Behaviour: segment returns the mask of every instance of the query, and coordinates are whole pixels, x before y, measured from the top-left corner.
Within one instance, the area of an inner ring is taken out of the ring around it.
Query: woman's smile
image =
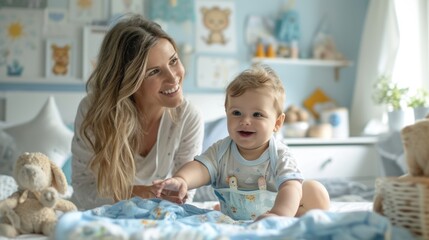
[[[176,86],[172,88],[167,90],[161,91],[159,92],[165,95],[169,95],[174,93],[180,90],[180,85],[176,85]]]

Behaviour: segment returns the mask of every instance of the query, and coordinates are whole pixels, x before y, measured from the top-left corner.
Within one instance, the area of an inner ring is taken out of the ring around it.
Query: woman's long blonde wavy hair
[[[90,102],[88,111],[81,125],[80,133],[92,148],[94,153],[89,166],[97,176],[97,189],[100,196],[111,197],[116,200],[127,199],[131,197],[134,178],[136,172],[134,158],[137,150],[141,144],[141,135],[143,131],[138,111],[133,96],[143,82],[150,48],[156,44],[160,38],[168,39],[176,50],[176,45],[173,39],[164,32],[159,25],[138,15],[129,15],[116,23],[107,33],[102,43],[99,53],[97,64],[87,83],[86,88]]]

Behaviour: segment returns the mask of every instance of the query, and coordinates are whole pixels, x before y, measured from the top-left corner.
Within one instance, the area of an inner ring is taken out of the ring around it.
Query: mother
[[[87,83],[87,96],[80,102],[75,121],[75,133],[72,143],[72,184],[74,191],[73,200],[80,209],[88,209],[137,196],[144,198],[155,197],[151,185],[153,180],[170,177],[177,169],[200,153],[203,139],[203,121],[200,113],[187,101],[183,98],[182,87],[185,71],[179,57],[175,42],[159,25],[138,15],[132,15],[121,20],[110,29],[103,40],[99,53],[98,62]],[[175,199],[174,195],[165,194],[161,197],[171,200]]]

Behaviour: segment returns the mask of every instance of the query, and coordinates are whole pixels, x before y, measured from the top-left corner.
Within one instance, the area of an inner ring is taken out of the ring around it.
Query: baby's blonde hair
[[[226,90],[225,107],[226,108],[228,103],[229,97],[236,97],[244,94],[247,90],[252,89],[256,89],[263,88],[273,94],[274,98],[274,107],[278,115],[281,115],[283,112],[283,107],[286,96],[282,81],[280,79],[273,69],[268,66],[264,64],[255,64],[250,68],[245,70],[236,77],[228,86]]]

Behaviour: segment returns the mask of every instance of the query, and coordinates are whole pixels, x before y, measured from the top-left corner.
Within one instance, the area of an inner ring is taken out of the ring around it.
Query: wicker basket
[[[392,225],[403,227],[411,231],[412,233],[425,239],[429,239],[429,177],[388,177],[386,178],[377,178],[375,185],[377,195],[382,197],[382,214],[391,220]]]

